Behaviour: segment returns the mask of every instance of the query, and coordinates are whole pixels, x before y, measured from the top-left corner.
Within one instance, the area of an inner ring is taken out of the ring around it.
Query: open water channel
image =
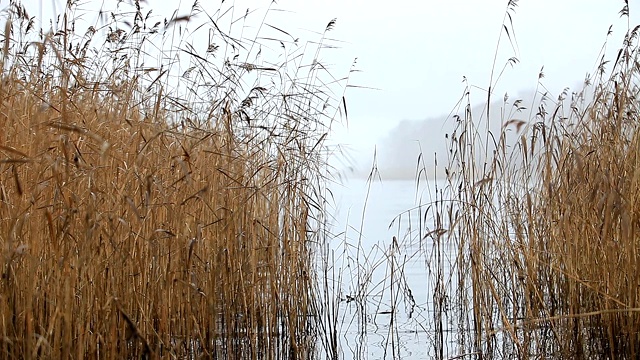
[[[339,299],[334,311],[338,336],[339,359],[421,359],[439,357],[456,357],[468,352],[461,344],[461,335],[468,323],[461,311],[449,308],[461,294],[468,292],[458,286],[456,264],[457,249],[445,241],[446,235],[436,240],[433,214],[429,207],[433,208],[436,189],[445,186],[444,182],[423,182],[418,188],[413,180],[378,181],[370,184],[363,180],[350,180],[342,185],[333,185],[332,190],[337,205],[330,248],[328,279],[330,296]]]

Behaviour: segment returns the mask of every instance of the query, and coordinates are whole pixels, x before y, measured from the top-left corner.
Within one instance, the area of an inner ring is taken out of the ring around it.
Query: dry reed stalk
[[[567,106],[567,92],[560,95],[552,111],[545,110],[551,100],[543,96],[537,113],[528,124],[504,118],[502,133],[496,134],[477,128],[477,121],[467,111],[452,139],[452,156],[448,167],[450,207],[439,210],[439,216],[448,217],[451,226],[446,237],[459,248],[459,272],[464,282],[471,284],[471,292],[461,297],[460,302],[471,302],[473,329],[465,334],[459,334],[463,353],[475,353],[487,358],[637,358],[640,351],[640,315],[638,311],[640,295],[640,277],[637,270],[639,242],[638,227],[640,216],[637,195],[640,191],[638,176],[639,139],[638,130],[638,27],[629,30],[609,77],[605,77],[604,61],[599,68],[599,77],[593,85],[593,101],[583,102],[590,83],[586,84],[582,94],[573,94],[574,101]],[[515,125],[518,129],[517,139],[509,141],[507,128]]]
[[[0,267],[0,353],[7,358],[162,358],[175,357],[274,358],[308,358],[315,352],[314,273],[311,252],[312,217],[317,216],[312,179],[321,179],[325,163],[323,142],[326,137],[324,122],[338,111],[312,97],[324,91],[319,71],[309,74],[303,89],[289,73],[284,83],[273,82],[275,67],[247,67],[234,60],[219,67],[220,74],[210,72],[215,63],[212,51],[200,55],[187,43],[179,47],[192,56],[198,76],[186,93],[176,92],[169,76],[181,69],[165,63],[155,68],[137,68],[145,59],[145,42],[161,29],[161,23],[151,26],[138,1],[134,1],[132,29],[123,29],[122,14],[114,14],[107,34],[90,28],[83,37],[76,34],[72,6],[61,16],[61,29],[25,46],[34,48],[36,52],[20,52],[22,42],[32,34],[32,22],[21,5],[12,3],[3,36],[3,85],[0,89]],[[250,71],[259,71],[273,87],[241,88]],[[168,33],[186,18],[176,18],[163,24]],[[211,79],[219,85],[213,90],[202,91],[199,85]],[[190,16],[208,14],[195,3]],[[246,41],[221,34],[222,42]],[[90,48],[91,40],[104,42],[103,48]],[[301,69],[304,65],[295,63],[283,68]]]

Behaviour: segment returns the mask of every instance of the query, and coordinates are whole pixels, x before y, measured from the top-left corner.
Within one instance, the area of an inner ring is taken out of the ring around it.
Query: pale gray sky
[[[315,40],[331,19],[337,18],[337,24],[329,36],[341,41],[341,48],[324,52],[320,59],[331,65],[336,76],[346,75],[354,59],[358,58],[356,68],[362,72],[352,74],[350,83],[381,90],[351,89],[346,94],[349,115],[349,129],[337,131],[335,140],[353,145],[356,158],[366,165],[374,147],[402,120],[419,120],[447,115],[459,99],[464,87],[461,80],[465,75],[470,84],[483,88],[488,86],[496,45],[501,32],[507,0],[394,1],[360,0],[327,0],[319,1],[281,0],[274,4],[267,0],[225,1],[223,8],[235,4],[236,19],[248,9],[258,9],[247,24],[258,26],[267,7],[284,11],[269,11],[267,21],[302,39]],[[509,58],[515,55],[521,62],[506,71],[496,92],[500,98],[506,92],[513,94],[530,91],[536,86],[539,70],[544,66],[545,78],[543,82],[551,92],[559,93],[566,86],[574,87],[582,82],[587,72],[593,73],[609,27],[613,24],[613,36],[609,39],[608,54],[613,57],[627,28],[627,19],[620,19],[619,12],[625,3],[621,0],[520,0],[513,19],[518,48],[514,54],[504,33],[495,68],[500,70]],[[179,6],[179,14],[187,14],[193,1],[148,0],[142,7],[153,8],[155,15],[168,16]],[[58,0],[44,1],[26,6],[35,15],[52,16],[54,6],[59,13],[64,3]],[[96,18],[99,7],[110,8],[115,0],[86,0],[80,5],[86,19]],[[212,14],[221,6],[219,1],[202,1],[200,5]],[[631,27],[640,21],[632,4],[631,13]],[[483,100],[484,94],[479,89],[472,98],[478,102]],[[7,5],[7,0],[0,0],[3,7]],[[432,129],[437,136],[438,127]]]

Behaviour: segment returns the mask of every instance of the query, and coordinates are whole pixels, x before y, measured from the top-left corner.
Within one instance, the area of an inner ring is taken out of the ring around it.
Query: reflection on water
[[[336,307],[336,325],[339,334],[338,345],[341,359],[419,359],[462,355],[466,350],[455,345],[460,339],[458,325],[466,323],[456,308],[455,319],[448,317],[450,304],[457,303],[449,297],[461,296],[467,290],[460,290],[455,269],[456,249],[445,242],[446,236],[438,238],[433,212],[436,191],[443,188],[444,183],[424,183],[417,187],[415,181],[387,181],[370,184],[361,180],[353,180],[342,186],[335,185],[332,189],[337,205],[333,230],[334,234],[330,247],[333,268],[329,271],[331,295],[340,300]]]

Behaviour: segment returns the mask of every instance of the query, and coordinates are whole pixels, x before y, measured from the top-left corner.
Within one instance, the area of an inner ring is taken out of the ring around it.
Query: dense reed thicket
[[[325,39],[307,45],[265,34],[260,38],[233,38],[233,23],[247,20],[247,14],[235,19],[233,6],[209,15],[196,1],[189,15],[157,20],[135,0],[132,7],[100,12],[100,20],[81,34],[75,23],[84,17],[76,2],[70,2],[49,31],[39,32],[23,6],[13,1],[3,16],[0,103],[0,355],[4,358],[305,358],[313,355],[316,343],[313,250],[320,239],[315,229],[323,200],[318,196],[326,163],[324,138],[344,101],[332,92],[332,83],[344,88],[339,79],[323,80],[329,74],[317,58]],[[209,29],[209,44],[194,44],[185,41],[190,19],[209,19],[195,30]],[[277,62],[261,57],[262,48],[277,52]],[[264,26],[281,35],[284,29]]]
[[[439,203],[438,217],[445,220],[437,240],[454,244],[458,250],[452,261],[457,269],[454,289],[444,298],[447,308],[460,315],[457,321],[465,330],[452,336],[458,345],[456,353],[481,358],[637,359],[640,355],[640,274],[638,270],[640,246],[640,145],[639,98],[640,52],[637,27],[628,30],[621,48],[612,62],[603,60],[596,75],[588,78],[582,91],[570,93],[566,90],[556,100],[543,92],[531,119],[526,117],[519,100],[511,104],[506,96],[502,113],[514,115],[502,118],[502,131],[497,133],[481,128],[469,111],[459,118],[459,125],[452,137],[447,189]],[[512,12],[516,6],[513,0],[508,11]]]

